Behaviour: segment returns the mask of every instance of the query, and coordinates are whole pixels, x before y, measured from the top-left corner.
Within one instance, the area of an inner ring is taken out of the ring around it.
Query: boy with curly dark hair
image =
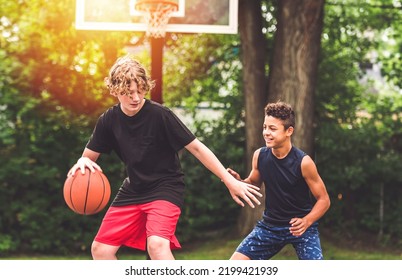
[[[235,178],[244,182],[258,186],[264,183],[266,196],[263,218],[259,221],[253,230],[240,244],[232,256],[232,260],[255,260],[270,259],[276,254],[287,244],[292,244],[299,259],[323,259],[318,230],[318,221],[330,207],[330,200],[324,184],[311,157],[301,150],[292,145],[291,138],[295,128],[295,113],[289,104],[281,102],[267,104],[265,108],[265,116],[262,133],[266,146],[256,150],[253,155],[251,172],[246,179],[241,180],[239,174],[231,169],[227,169]],[[315,202],[311,197],[311,193],[315,197]]]

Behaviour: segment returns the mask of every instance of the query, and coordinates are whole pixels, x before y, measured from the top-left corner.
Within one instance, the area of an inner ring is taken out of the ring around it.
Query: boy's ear
[[[292,135],[294,131],[294,127],[292,126],[290,126],[286,131],[287,135],[290,136]]]

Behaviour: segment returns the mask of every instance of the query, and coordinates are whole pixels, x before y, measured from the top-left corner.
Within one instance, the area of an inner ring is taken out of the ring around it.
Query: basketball
[[[73,176],[69,176],[65,181],[63,191],[64,199],[69,208],[78,214],[87,215],[92,215],[97,213],[104,209],[104,208],[108,203],[110,198],[111,192],[110,184],[106,176],[101,172],[96,169],[94,173],[87,169],[84,175],[81,172],[79,168]]]

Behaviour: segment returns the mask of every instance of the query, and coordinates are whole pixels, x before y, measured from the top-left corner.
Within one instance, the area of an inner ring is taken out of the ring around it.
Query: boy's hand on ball
[[[99,165],[87,157],[82,157],[80,158],[79,158],[76,164],[72,167],[68,173],[68,176],[74,176],[74,175],[78,169],[80,169],[82,174],[85,174],[85,171],[87,167],[91,172],[95,172],[95,169],[101,171],[102,173],[102,170]]]

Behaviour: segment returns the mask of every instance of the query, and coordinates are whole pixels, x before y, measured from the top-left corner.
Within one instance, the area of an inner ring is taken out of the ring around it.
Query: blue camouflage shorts
[[[262,220],[260,220],[252,231],[241,243],[235,251],[238,252],[248,257],[253,260],[266,260],[271,258],[275,255],[287,244],[292,244],[295,250],[297,255],[300,260],[322,260],[323,258],[318,229],[316,223],[309,227],[301,236],[297,237],[292,235],[289,230],[289,226],[279,227],[268,224]]]

